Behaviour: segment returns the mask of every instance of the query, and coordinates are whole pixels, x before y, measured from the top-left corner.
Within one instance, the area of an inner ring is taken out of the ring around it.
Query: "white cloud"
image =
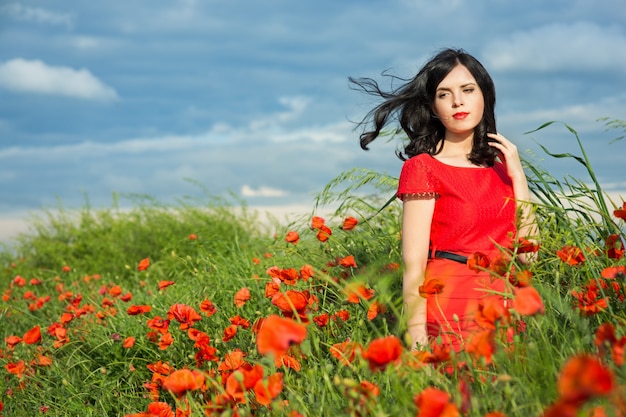
[[[355,126],[347,122],[341,122],[324,126],[309,126],[298,129],[275,132],[270,138],[271,141],[277,143],[285,142],[318,143],[333,143],[346,142],[349,138],[353,138],[358,135],[351,133],[351,129]]]
[[[306,110],[310,100],[305,97],[282,97],[278,99],[280,103],[287,108],[285,111],[271,114],[266,117],[255,120],[251,123],[252,130],[258,130],[284,123],[298,118]]]
[[[73,26],[74,17],[70,14],[66,13],[60,13],[47,10],[46,9],[24,6],[18,3],[5,4],[7,5],[0,6],[0,14],[8,15],[10,17],[16,20],[50,24],[55,25],[63,25],[69,28]]]
[[[626,42],[626,36],[621,28],[617,26],[600,26],[596,24],[585,22],[579,22],[571,24],[564,24],[558,23],[540,27],[527,31],[518,31],[507,37],[493,41],[484,48],[484,64],[492,70],[508,71],[512,70],[545,72],[562,71],[602,71],[611,70],[623,72],[626,67],[626,54],[623,53]]]
[[[265,186],[262,186],[257,189],[254,189],[248,185],[243,185],[240,190],[242,197],[281,197],[287,195],[287,192],[282,190]]]
[[[39,60],[28,60],[17,58],[0,64],[0,87],[14,91],[54,95],[68,96],[83,99],[105,101],[113,100],[118,98],[116,91],[102,82],[87,69],[76,70],[72,68],[60,66],[51,66]]]
[[[589,102],[584,104],[551,108],[540,108],[525,112],[517,112],[500,115],[498,119],[501,125],[511,125],[519,127],[521,126],[536,125],[555,120],[564,122],[573,126],[579,132],[584,130],[591,131],[597,131],[599,127],[598,120],[600,118],[615,115],[626,114],[626,104],[623,103],[626,98],[626,94],[622,94],[615,97],[611,97],[604,100]]]

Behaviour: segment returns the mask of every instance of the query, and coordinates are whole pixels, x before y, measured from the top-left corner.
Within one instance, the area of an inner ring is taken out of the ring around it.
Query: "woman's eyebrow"
[[[472,82],[471,82],[460,85],[460,88],[465,88],[469,86],[476,86],[476,83]],[[451,87],[447,87],[443,86],[445,87],[439,87],[438,86],[437,91],[443,90],[447,91],[451,91]]]

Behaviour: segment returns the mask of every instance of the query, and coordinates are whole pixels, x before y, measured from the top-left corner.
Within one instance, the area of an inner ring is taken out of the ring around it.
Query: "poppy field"
[[[416,416],[421,417],[626,416],[626,256],[626,202],[610,200],[603,191],[580,144],[580,155],[546,153],[552,158],[571,158],[584,165],[590,178],[555,178],[535,163],[526,166],[541,234],[537,242],[520,241],[515,247],[504,248],[498,260],[473,255],[471,268],[488,270],[507,285],[508,309],[489,294],[481,301],[476,317],[481,329],[464,341],[465,349],[458,354],[438,344],[411,350],[407,342],[401,297],[400,202],[386,204],[397,186],[397,178],[358,168],[338,175],[321,193],[310,213],[290,222],[261,222],[253,209],[233,210],[231,202],[207,195],[205,201],[182,200],[176,207],[162,205],[147,197],[133,196],[133,210],[85,208],[78,212],[44,211],[33,220],[31,231],[0,252],[0,416],[115,416],[138,417],[198,416]],[[535,252],[533,263],[520,265],[515,254]],[[431,284],[419,290],[436,295],[439,286]],[[321,214],[326,206],[334,206],[333,212]],[[578,142],[577,132],[566,125]]]

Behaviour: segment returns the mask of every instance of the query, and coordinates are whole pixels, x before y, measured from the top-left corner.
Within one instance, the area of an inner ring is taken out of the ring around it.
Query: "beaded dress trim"
[[[413,200],[428,199],[434,198],[436,199],[440,197],[440,193],[436,192],[433,191],[431,192],[406,193],[402,194],[401,199],[403,201]]]

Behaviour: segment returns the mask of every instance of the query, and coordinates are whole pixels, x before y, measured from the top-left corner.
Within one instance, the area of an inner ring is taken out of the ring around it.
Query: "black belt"
[[[456,254],[451,252],[441,251],[435,251],[434,254],[429,249],[428,256],[430,258],[441,258],[446,259],[465,264],[467,263],[468,257]]]

